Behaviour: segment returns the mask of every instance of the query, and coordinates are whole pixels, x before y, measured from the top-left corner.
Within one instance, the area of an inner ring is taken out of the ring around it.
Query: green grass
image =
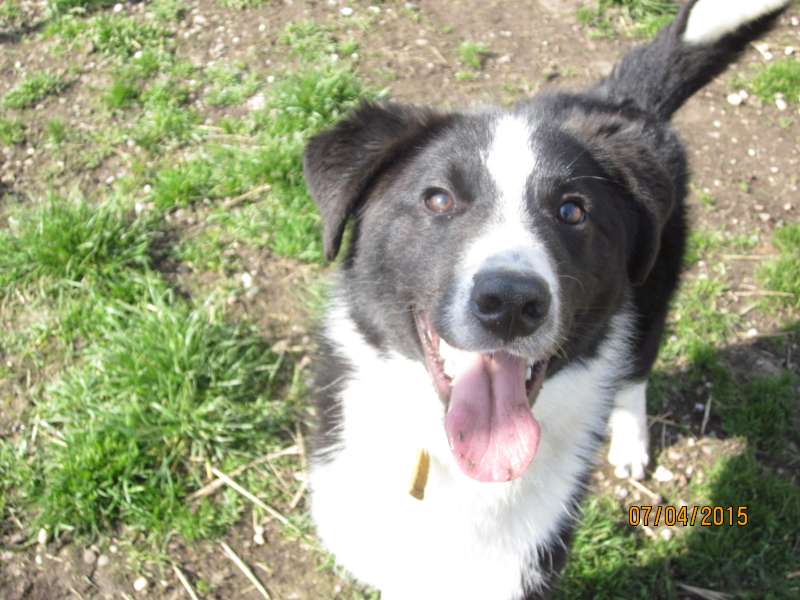
[[[239,104],[256,92],[261,84],[258,76],[253,73],[248,73],[244,68],[216,65],[205,70],[207,85],[205,100],[210,106],[227,106]]]
[[[3,98],[3,106],[8,109],[24,109],[33,107],[49,96],[57,95],[64,89],[65,83],[60,76],[50,74],[46,72],[39,72],[27,76],[6,94]]]
[[[40,479],[31,500],[39,512],[38,523],[53,532],[70,531],[75,535],[92,537],[123,525],[129,536],[140,535],[159,544],[175,531],[188,541],[217,534],[237,518],[242,506],[230,493],[192,505],[186,497],[205,483],[207,464],[230,469],[274,449],[293,418],[293,404],[270,393],[279,380],[282,358],[272,353],[266,343],[245,326],[228,323],[209,309],[191,309],[156,281],[139,304],[108,303],[97,315],[94,343],[86,349],[84,359],[46,390],[37,408],[37,418],[46,422],[58,442],[45,445],[39,455]]]
[[[678,4],[670,0],[596,0],[592,5],[579,7],[577,14],[578,20],[592,29],[591,37],[613,37],[622,33],[626,35],[645,38],[652,38],[663,27],[670,23],[677,11]]]
[[[669,540],[651,539],[627,526],[625,511],[614,501],[604,497],[593,497],[587,504],[571,550],[567,569],[558,583],[556,599],[609,599],[627,598],[675,600],[688,596],[678,583],[729,594],[737,598],[754,600],[763,598],[786,599],[795,598],[798,589],[787,579],[797,567],[795,551],[800,540],[800,530],[797,519],[800,515],[800,489],[761,465],[750,450],[741,455],[722,459],[716,464],[698,496],[706,496],[708,504],[727,506],[747,505],[750,524],[744,527],[690,528]]]
[[[458,46],[458,61],[465,67],[474,70],[480,70],[485,60],[490,54],[488,47],[484,44],[479,42],[465,41]]]
[[[5,145],[10,146],[22,143],[25,138],[25,127],[23,123],[19,121],[0,117],[0,142]]]
[[[110,7],[117,3],[116,0],[47,0],[48,7],[53,14],[64,14],[78,9],[85,12],[90,12]]]
[[[791,57],[776,61],[762,68],[753,78],[749,86],[750,90],[764,102],[773,102],[777,94],[782,94],[787,103],[800,104],[800,60]]]
[[[0,292],[6,294],[16,287],[37,285],[46,288],[53,286],[71,286],[82,283],[116,280],[125,277],[131,269],[142,270],[149,262],[148,252],[153,234],[143,221],[134,219],[115,203],[109,202],[97,208],[92,207],[83,200],[74,201],[52,196],[40,205],[12,215],[13,223],[11,227],[0,230]]]
[[[673,304],[670,322],[667,329],[666,342],[662,350],[662,357],[670,361],[682,356],[692,362],[701,357],[716,345],[724,342],[728,339],[735,316],[720,310],[719,299],[727,289],[727,285],[722,281],[715,279],[698,279],[691,281],[685,281]]]
[[[770,289],[787,295],[783,300],[789,305],[800,308],[800,224],[791,224],[775,230],[773,234],[773,243],[780,253],[778,258],[765,264],[758,272],[759,279]]]
[[[232,147],[228,145],[210,144],[200,156],[162,169],[156,174],[152,189],[152,199],[158,207],[165,209],[175,206],[185,206],[203,199],[217,199],[237,196],[259,187],[270,186],[264,193],[267,198],[256,206],[256,214],[249,215],[261,230],[260,238],[278,254],[308,260],[322,260],[318,234],[319,218],[307,194],[302,176],[302,155],[305,140],[314,133],[332,123],[363,98],[375,97],[349,69],[340,67],[309,68],[287,76],[270,89],[265,109],[255,114],[249,126],[252,137],[252,147]]]
[[[169,32],[157,24],[142,22],[132,17],[120,15],[110,15],[102,14],[92,19],[87,34],[93,46],[96,50],[106,54],[127,58],[145,49],[157,49],[165,47],[169,41]]]

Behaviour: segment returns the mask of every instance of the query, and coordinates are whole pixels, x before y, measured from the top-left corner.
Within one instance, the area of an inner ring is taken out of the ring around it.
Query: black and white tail
[[[666,120],[690,97],[724,70],[733,62],[749,43],[768,31],[782,11],[790,4],[791,0],[690,0],[680,11],[672,23],[660,31],[651,43],[634,49],[617,64],[610,75],[595,88],[594,92],[616,103],[631,103]]]

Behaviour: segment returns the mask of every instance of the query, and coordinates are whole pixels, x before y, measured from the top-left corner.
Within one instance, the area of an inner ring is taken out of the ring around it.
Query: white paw
[[[648,437],[646,427],[641,430],[637,427],[612,427],[611,441],[608,456],[608,461],[614,468],[615,475],[619,478],[626,478],[631,477],[638,480],[643,478],[645,469],[649,462],[648,447]]]
[[[642,382],[634,384],[627,385],[618,392],[609,422],[611,437],[608,461],[615,469],[615,475],[620,478],[626,478],[643,479],[645,470],[649,462],[648,447],[648,433],[646,414],[646,383]]]

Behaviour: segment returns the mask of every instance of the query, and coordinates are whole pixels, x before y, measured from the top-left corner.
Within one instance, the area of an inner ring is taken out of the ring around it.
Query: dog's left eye
[[[560,221],[569,225],[577,225],[583,223],[586,218],[586,211],[577,199],[569,198],[559,206],[558,216]]]
[[[455,207],[455,200],[452,194],[446,190],[436,189],[428,191],[425,195],[425,206],[431,211],[437,214],[443,214],[452,211]]]

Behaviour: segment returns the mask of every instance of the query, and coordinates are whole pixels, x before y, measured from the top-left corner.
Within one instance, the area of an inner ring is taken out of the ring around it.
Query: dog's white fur
[[[549,315],[539,332],[534,344],[511,346],[512,350],[531,359],[542,359],[553,352],[558,333],[559,321],[559,286],[552,260],[544,244],[531,229],[531,214],[526,208],[526,181],[537,166],[537,160],[530,144],[532,132],[526,120],[517,116],[502,116],[495,124],[492,142],[483,160],[496,188],[495,209],[482,230],[468,246],[459,260],[458,277],[459,283],[447,316],[453,324],[451,328],[461,339],[449,340],[461,346],[476,349],[469,338],[469,299],[475,275],[481,270],[500,269],[542,277],[548,284],[552,298]]]
[[[683,40],[690,44],[711,44],[745,24],[787,5],[792,0],[700,0],[693,8],[683,35]]]
[[[524,566],[519,557],[542,551],[554,538],[572,509],[562,499],[574,497],[586,464],[593,461],[597,450],[597,432],[603,430],[617,384],[629,362],[628,336],[630,317],[625,311],[614,318],[612,332],[595,359],[584,365],[572,365],[545,382],[533,410],[542,427],[538,453],[525,475],[509,483],[486,484],[472,480],[462,474],[449,449],[443,422],[444,411],[424,364],[393,353],[382,356],[359,335],[344,303],[339,302],[328,312],[326,335],[341,347],[336,350],[349,358],[356,371],[347,378],[342,394],[341,445],[325,460],[311,464],[312,511],[322,543],[336,548],[336,560],[363,580],[383,590],[387,598],[431,600],[444,598],[510,600],[518,595]],[[424,501],[418,501],[407,493],[415,459],[420,447],[431,453],[431,470]],[[534,570],[530,584],[539,585],[541,574]]]

